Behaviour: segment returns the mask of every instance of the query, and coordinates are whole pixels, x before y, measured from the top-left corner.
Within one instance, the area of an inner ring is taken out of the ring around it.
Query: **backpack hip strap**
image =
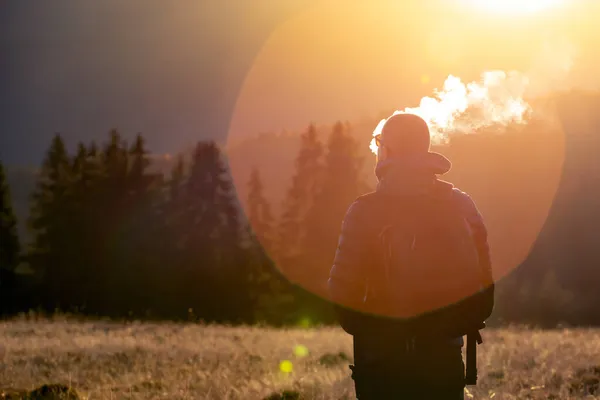
[[[477,381],[477,369],[476,365],[477,361],[477,345],[483,343],[482,337],[479,331],[474,332],[467,334],[466,362],[466,368],[465,381],[466,385],[476,385]]]

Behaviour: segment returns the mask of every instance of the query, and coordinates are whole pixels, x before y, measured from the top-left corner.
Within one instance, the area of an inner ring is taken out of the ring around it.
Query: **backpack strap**
[[[476,385],[478,377],[477,376],[477,345],[483,343],[483,340],[479,330],[467,334],[466,362],[465,385]]]

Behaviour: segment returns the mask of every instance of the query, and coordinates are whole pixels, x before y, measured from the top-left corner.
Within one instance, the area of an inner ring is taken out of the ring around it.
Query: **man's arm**
[[[494,284],[490,250],[488,240],[488,232],[482,216],[479,211],[476,205],[470,196],[467,195],[468,202],[467,215],[467,219],[469,222],[472,230],[480,261],[480,266],[481,266],[489,285]]]
[[[358,199],[349,208],[343,220],[337,248],[335,255],[328,282],[329,291],[332,301],[341,306],[357,311],[362,311],[366,285],[366,274],[365,267],[367,246],[363,216],[362,203]]]
[[[488,237],[487,229],[484,220],[475,203],[469,195],[456,189],[455,189],[462,199],[463,211],[472,231],[473,237],[476,245],[481,266],[485,281],[485,289],[482,298],[485,303],[486,314],[491,314],[493,309],[495,288]]]

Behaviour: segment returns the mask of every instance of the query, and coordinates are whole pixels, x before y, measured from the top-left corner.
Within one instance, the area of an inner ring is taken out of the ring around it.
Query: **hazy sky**
[[[136,132],[143,132],[151,149],[160,152],[177,151],[187,144],[206,137],[224,137],[238,90],[255,54],[274,26],[310,0],[275,2],[268,0],[233,0],[229,1],[195,0],[172,2],[156,0],[56,0],[45,2],[30,0],[6,0],[0,8],[0,159],[9,164],[39,163],[53,133],[61,132],[71,147],[79,140],[103,139],[110,128],[117,127],[130,139]]]
[[[473,7],[474,3],[521,7],[533,1],[539,3],[550,0],[447,0],[397,1],[393,0],[355,1],[331,0],[321,2],[296,14],[274,30],[255,60],[242,88],[232,120],[231,137],[237,137],[259,130],[299,129],[306,126],[310,120],[329,123],[333,119],[355,119],[384,111],[418,106],[421,97],[433,95],[450,74],[460,77],[465,83],[480,79],[482,73],[489,70],[518,71],[530,80],[526,95],[535,96],[571,87],[598,88],[600,32],[596,21],[600,20],[600,1],[566,0],[552,8],[531,13],[513,11],[495,12],[495,7]]]
[[[435,0],[406,1],[386,0],[331,2],[316,0],[232,0],[228,1],[198,0],[167,1],[157,0],[55,0],[42,2],[33,0],[5,0],[0,9],[0,159],[9,164],[39,164],[52,134],[60,131],[73,148],[77,141],[102,140],[112,127],[120,129],[128,139],[140,131],[147,137],[150,149],[160,153],[178,151],[201,138],[212,137],[224,139],[230,127],[237,134],[302,126],[310,120],[324,121],[377,111],[381,108],[408,106],[440,85],[446,75],[453,72],[471,80],[488,68],[528,68],[532,54],[540,50],[545,39],[559,43],[564,37],[575,42],[589,62],[599,42],[592,12],[569,15],[561,12],[538,17],[500,17],[474,13],[465,8],[439,7],[454,2]],[[562,51],[550,50],[549,65],[563,63]]]

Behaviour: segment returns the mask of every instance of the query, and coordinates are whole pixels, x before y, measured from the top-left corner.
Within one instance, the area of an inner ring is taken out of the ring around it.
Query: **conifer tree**
[[[0,160],[0,269],[13,270],[18,264],[20,253],[20,244],[17,229],[17,220],[14,212],[12,206],[10,191],[2,162]]]
[[[160,246],[162,229],[162,223],[158,209],[160,202],[162,183],[162,174],[150,171],[150,165],[149,152],[146,148],[144,137],[138,134],[128,152],[129,164],[126,187],[124,205],[124,214],[121,224],[126,239],[124,274],[123,278],[126,291],[123,296],[127,298],[130,310],[136,313],[153,312],[160,304],[160,300],[154,295],[163,278],[164,270],[158,261],[155,252]]]
[[[16,304],[15,294],[18,286],[15,270],[19,261],[20,255],[20,244],[17,229],[17,220],[14,212],[12,206],[10,191],[2,162],[0,160],[0,315],[14,312],[22,304]]]
[[[187,167],[183,155],[178,155],[169,177],[165,183],[165,190],[158,211],[162,222],[161,226],[162,232],[158,235],[160,239],[155,248],[155,253],[163,270],[157,274],[161,279],[160,284],[156,289],[155,295],[161,298],[161,304],[158,308],[163,313],[175,318],[185,318],[189,316],[188,310],[193,307],[190,303],[191,293],[185,290],[184,286],[190,284],[181,276],[187,276],[184,266],[187,258],[183,241],[185,237],[186,221],[187,212],[185,198],[185,186],[187,178]]]
[[[257,168],[253,168],[250,177],[248,184],[249,189],[247,203],[248,215],[248,219],[251,228],[254,234],[258,239],[264,248],[268,251],[272,250],[273,246],[273,226],[274,220],[271,211],[270,206],[263,193],[264,189],[261,177]]]
[[[295,272],[298,267],[298,262],[302,252],[301,244],[306,234],[305,226],[303,223],[319,189],[322,178],[322,161],[323,149],[318,137],[315,125],[311,124],[301,138],[301,146],[295,162],[296,173],[292,178],[290,187],[283,202],[283,209],[278,228],[278,234],[275,252],[277,260],[289,278],[295,281]]]
[[[301,271],[303,276],[302,282],[312,290],[320,295],[327,296],[326,286],[328,275],[335,252],[343,218],[350,204],[361,194],[361,190],[364,186],[360,179],[361,160],[357,155],[357,143],[342,123],[338,122],[334,126],[328,139],[322,179],[320,189],[310,209],[306,219],[306,235],[303,241],[303,250],[304,258]]]
[[[173,200],[179,198],[181,191],[181,187],[185,177],[185,161],[182,155],[177,157],[177,160],[173,168],[171,173],[171,177],[169,183],[169,198]]]
[[[263,194],[263,183],[257,168],[253,168],[248,184],[249,188],[247,204],[249,227],[251,234],[251,246],[247,251],[246,263],[248,262],[248,287],[255,320],[272,324],[283,324],[293,311],[294,299],[290,285],[278,269],[270,255],[273,250],[273,219],[268,202]]]
[[[43,292],[42,296],[45,306],[50,309],[68,303],[68,285],[75,284],[68,277],[66,270],[70,268],[68,255],[72,245],[69,229],[73,217],[70,204],[71,196],[72,173],[70,161],[62,138],[58,133],[53,139],[47,153],[38,177],[37,183],[31,199],[31,207],[28,224],[33,236],[33,242],[29,253],[30,263],[34,268],[43,273]]]
[[[97,187],[102,177],[97,151],[93,142],[89,149],[84,143],[79,143],[76,154],[73,158],[71,171],[72,179],[70,211],[72,217],[69,229],[69,234],[72,238],[72,245],[69,252],[68,263],[70,267],[68,273],[70,281],[77,282],[69,288],[69,306],[85,313],[96,282],[95,272],[100,268],[96,263],[96,257],[92,258],[89,254],[95,254],[96,246],[95,224],[97,219],[93,218],[100,213],[104,214],[105,210],[100,209],[100,204],[96,201]]]
[[[240,263],[242,257],[241,242],[243,229],[239,217],[239,210],[230,176],[222,157],[220,150],[214,142],[199,142],[195,149],[186,179],[180,189],[180,196],[176,205],[182,212],[177,221],[178,234],[177,241],[184,256],[180,261],[181,281],[180,287],[188,307],[195,310],[195,314],[204,319],[211,320],[224,320],[233,316],[235,307],[242,307],[245,294],[243,289],[246,284],[247,277],[244,265]]]
[[[186,207],[186,187],[188,178],[185,161],[183,155],[177,157],[175,164],[172,169],[170,176],[166,184],[166,194],[160,211],[163,220],[165,232],[165,256],[171,259],[172,262],[179,258],[181,254],[181,240],[183,237],[183,231],[187,212]]]

